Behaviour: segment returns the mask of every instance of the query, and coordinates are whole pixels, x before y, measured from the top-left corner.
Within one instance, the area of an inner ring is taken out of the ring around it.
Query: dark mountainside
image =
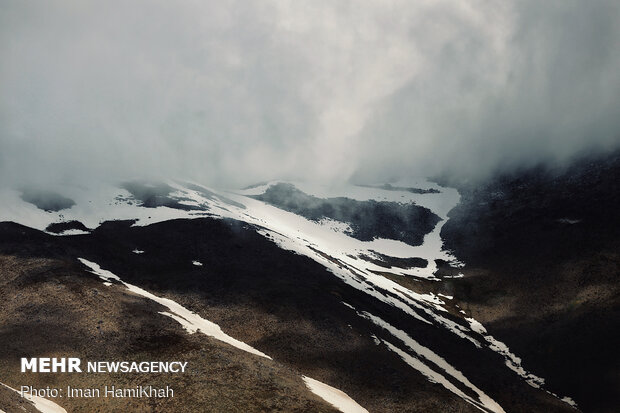
[[[374,188],[372,187],[393,191],[404,191],[413,193],[417,194],[438,193],[439,191],[433,188],[427,189],[423,189],[412,187],[394,186],[388,183],[381,185],[361,185],[359,186]]]
[[[375,343],[372,336],[393,341],[391,334],[359,316],[341,302],[349,303],[359,311],[368,311],[404,331],[445,358],[510,412],[534,411],[569,412],[573,409],[555,398],[533,388],[506,367],[501,356],[487,349],[479,349],[448,331],[403,316],[401,311],[350,287],[314,261],[282,249],[255,232],[255,228],[236,221],[203,218],[194,220],[172,220],[144,227],[130,227],[131,222],[107,222],[88,235],[55,237],[12,223],[0,224],[1,279],[0,308],[8,322],[3,326],[1,368],[11,382],[19,382],[19,356],[41,354],[77,354],[83,357],[116,359],[137,358],[187,358],[194,367],[190,376],[174,376],[181,395],[170,401],[158,400],[155,410],[193,411],[188,406],[202,406],[203,411],[275,411],[319,411],[311,402],[329,408],[297,383],[287,371],[308,375],[343,390],[371,412],[473,412],[477,409],[407,366],[398,355]],[[272,362],[242,353],[205,336],[187,334],[167,318],[156,314],[160,307],[105,285],[76,261],[79,256],[94,261],[129,282],[176,301],[222,326],[225,332],[274,357]],[[33,384],[66,383],[66,377],[29,375]],[[94,401],[65,401],[65,406],[93,406]],[[89,383],[100,384],[104,376],[88,377]],[[192,266],[192,260],[199,260],[203,267]],[[258,379],[246,385],[249,375]],[[75,375],[70,380],[81,380],[84,375]],[[139,254],[131,252],[137,248],[146,252]]]
[[[572,395],[584,412],[617,412],[620,405],[620,228],[620,152],[607,157],[582,159],[563,171],[538,168],[505,176],[478,187],[455,182],[444,182],[457,188],[462,196],[461,204],[451,211],[449,220],[442,230],[445,245],[468,264],[464,270],[465,278],[452,281],[455,298],[494,335],[506,343],[525,360],[526,364],[546,378],[550,390]]]
[[[170,383],[179,392],[174,399],[131,399],[109,402],[93,399],[55,400],[69,411],[129,411],[274,411],[331,412],[335,409],[307,389],[300,376],[307,375],[342,390],[371,412],[472,412],[480,410],[408,366],[379,340],[394,341],[393,334],[355,313],[368,312],[394,326],[445,359],[508,412],[575,412],[567,403],[531,386],[505,366],[505,358],[485,347],[479,349],[445,329],[408,317],[400,310],[350,286],[314,260],[283,249],[256,231],[260,228],[237,220],[207,218],[176,219],[145,226],[132,226],[134,221],[108,221],[84,235],[56,236],[13,223],[0,223],[0,362],[4,382],[16,385],[26,380],[34,386],[79,384],[98,387],[113,382],[126,385]],[[387,272],[381,274],[420,293],[432,292],[453,295],[442,316],[454,321],[461,319],[460,308],[483,324],[523,360],[523,368],[546,379],[545,389],[574,398],[583,412],[608,413],[618,411],[620,320],[619,190],[620,158],[616,155],[605,159],[584,161],[558,174],[537,168],[476,187],[450,182],[460,190],[463,202],[453,210],[442,232],[445,243],[465,265],[463,278],[445,278],[440,281],[420,280]],[[72,356],[95,360],[188,360],[190,373],[171,377],[161,375],[21,375],[18,363],[20,356]],[[93,261],[132,284],[175,301],[219,325],[228,334],[271,356],[273,361],[252,355],[202,334],[189,334],[173,320],[158,313],[166,309],[115,284],[107,286],[78,261],[78,256]],[[133,201],[152,206],[174,204],[170,187],[135,184],[132,188]],[[333,201],[348,213],[340,218],[352,218],[350,205],[330,199],[327,205],[302,193],[304,208],[292,201],[290,207],[320,220]],[[378,256],[392,265],[404,267],[424,265],[420,260]],[[21,402],[0,387],[0,402],[12,408]],[[77,220],[49,228],[55,231],[85,228]],[[397,231],[404,222],[388,214],[383,216]],[[379,202],[356,204],[370,214]],[[278,192],[278,203],[287,200]]]
[[[348,234],[362,241],[370,241],[376,238],[385,238],[399,240],[411,245],[422,245],[424,235],[431,231],[441,219],[426,208],[411,204],[402,204],[393,202],[359,201],[344,197],[323,199],[308,195],[297,189],[291,184],[279,183],[269,187],[265,193],[261,195],[251,196],[254,198],[318,222],[325,217],[350,224],[351,230]]]
[[[138,181],[131,181],[123,184],[122,188],[128,191],[131,195],[130,199],[118,199],[120,200],[132,202],[136,202],[140,205],[147,208],[155,208],[161,206],[165,206],[170,208],[186,210],[203,210],[203,208],[197,206],[181,204],[180,201],[186,201],[189,199],[173,199],[169,196],[175,189],[164,183],[150,184]]]
[[[91,230],[79,221],[73,220],[65,222],[57,223],[52,223],[46,227],[46,231],[57,234],[60,234],[66,231],[72,230],[87,231]]]

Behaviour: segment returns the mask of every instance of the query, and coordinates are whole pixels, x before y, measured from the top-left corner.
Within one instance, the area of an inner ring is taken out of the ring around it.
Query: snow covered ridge
[[[478,348],[485,347],[501,355],[506,361],[506,366],[534,387],[542,387],[544,380],[526,371],[521,365],[521,360],[509,350],[507,346],[486,333],[481,324],[461,316],[457,317],[448,311],[450,298],[429,293],[417,293],[387,278],[384,274],[389,273],[392,277],[407,276],[437,281],[437,259],[457,267],[461,265],[449,251],[444,250],[440,232],[448,217],[448,212],[460,202],[460,196],[455,189],[442,187],[426,180],[365,186],[347,185],[324,187],[296,182],[286,182],[305,194],[319,199],[342,198],[360,201],[392,202],[402,204],[414,204],[428,209],[441,220],[424,236],[422,244],[415,246],[393,239],[379,238],[360,240],[349,235],[348,223],[330,219],[312,220],[266,203],[256,198],[281,182],[273,182],[244,190],[232,191],[212,190],[196,184],[173,182],[153,185],[143,184],[89,188],[70,187],[48,189],[61,194],[57,199],[71,199],[66,208],[55,211],[42,209],[22,198],[19,191],[0,189],[0,221],[12,221],[45,231],[50,224],[77,220],[87,228],[96,229],[102,222],[110,220],[133,220],[135,225],[147,225],[172,219],[206,217],[235,219],[255,226],[258,232],[283,248],[311,258],[325,267],[345,283],[423,323],[445,329]],[[194,314],[186,314],[187,309],[175,307],[172,303],[161,302],[171,310],[165,313],[185,326],[190,331],[199,331],[206,321]],[[91,269],[109,283],[119,281],[91,263]],[[164,300],[136,287],[125,284],[128,288],[155,301]],[[492,411],[482,395],[474,403]],[[419,260],[419,265],[406,265],[414,259]],[[215,328],[207,323],[205,330]]]
[[[460,198],[456,190],[439,186],[426,181],[419,181],[406,184],[401,182],[389,187],[360,186],[352,185],[324,188],[296,182],[292,184],[305,194],[320,198],[344,198],[359,201],[376,201],[418,205],[432,211],[441,221],[424,237],[422,245],[414,246],[393,239],[375,238],[368,241],[361,241],[348,235],[351,229],[350,224],[325,217],[317,223],[248,197],[259,195],[271,187],[282,182],[276,182],[247,190],[233,191],[215,191],[195,184],[171,182],[163,184],[125,184],[118,186],[102,185],[92,188],[66,186],[46,189],[45,196],[69,200],[65,203],[52,210],[44,199],[32,195],[25,197],[21,191],[4,188],[0,188],[0,221],[12,221],[56,235],[74,235],[87,234],[89,229],[96,228],[104,221],[115,220],[135,220],[135,225],[145,225],[178,218],[192,218],[208,216],[236,219],[277,231],[286,227],[290,236],[297,237],[302,233],[307,244],[312,244],[325,253],[353,267],[363,267],[364,271],[387,272],[433,279],[437,268],[435,260],[442,260],[458,266],[456,259],[448,252],[444,250],[440,235],[441,228],[447,220],[447,214],[458,202]],[[424,265],[393,265],[389,262],[377,265],[385,257],[398,259],[419,258]],[[411,192],[411,188],[429,192],[417,193]]]

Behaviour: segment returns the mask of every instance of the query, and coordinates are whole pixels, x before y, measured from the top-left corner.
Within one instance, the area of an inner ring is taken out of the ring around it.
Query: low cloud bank
[[[221,186],[239,186],[276,178],[331,181],[350,180],[376,182],[392,178],[447,173],[483,178],[498,171],[545,162],[558,164],[585,153],[620,148],[620,6],[617,1],[414,2],[394,0],[375,2],[289,1],[151,2],[4,2],[0,20],[0,183],[16,185],[54,181],[179,177]]]

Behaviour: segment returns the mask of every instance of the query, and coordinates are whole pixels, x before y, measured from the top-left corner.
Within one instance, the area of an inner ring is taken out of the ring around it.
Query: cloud
[[[484,177],[493,172],[545,162],[557,164],[590,151],[605,150],[617,147],[620,141],[620,71],[620,53],[619,6],[612,2],[597,2],[587,5],[576,2],[520,2],[497,13],[501,20],[492,19],[486,9],[481,20],[495,23],[492,34],[458,22],[452,26],[455,34],[450,40],[428,51],[427,68],[386,100],[367,122],[361,141],[365,141],[363,159],[367,167],[358,172],[363,179],[382,172],[395,175],[425,171],[439,173],[450,172],[476,178]],[[390,147],[390,151],[381,151],[381,147]],[[376,153],[383,155],[377,162]]]
[[[123,179],[136,176],[188,178],[215,185],[242,185],[266,179],[285,178],[331,181],[352,179],[378,181],[392,177],[450,172],[480,177],[498,170],[545,161],[562,161],[590,149],[618,147],[620,119],[620,12],[616,1],[581,2],[401,1],[228,1],[44,2],[5,1],[0,18],[0,179],[6,183],[57,180]]]

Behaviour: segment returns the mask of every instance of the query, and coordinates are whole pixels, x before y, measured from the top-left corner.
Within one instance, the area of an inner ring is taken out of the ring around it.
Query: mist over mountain
[[[618,413],[620,402],[620,4],[617,0],[574,1],[404,0],[224,0],[44,1],[0,1],[0,412],[78,413],[91,411],[365,413],[421,412],[426,413]],[[182,372],[145,370],[69,373],[55,369],[68,358],[89,365],[186,365]],[[108,385],[123,393],[108,397]],[[146,385],[156,393],[142,395]]]
[[[186,178],[221,186],[239,186],[272,179],[379,182],[398,177],[450,174],[480,179],[495,173],[540,163],[561,164],[585,153],[609,151],[620,146],[620,5],[615,1],[578,2],[566,1],[531,2],[409,2],[399,0],[376,2],[337,2],[239,1],[170,3],[163,1],[86,3],[65,1],[34,4],[20,1],[2,2],[0,24],[0,183],[14,185],[60,181],[118,180],[133,176]]]

